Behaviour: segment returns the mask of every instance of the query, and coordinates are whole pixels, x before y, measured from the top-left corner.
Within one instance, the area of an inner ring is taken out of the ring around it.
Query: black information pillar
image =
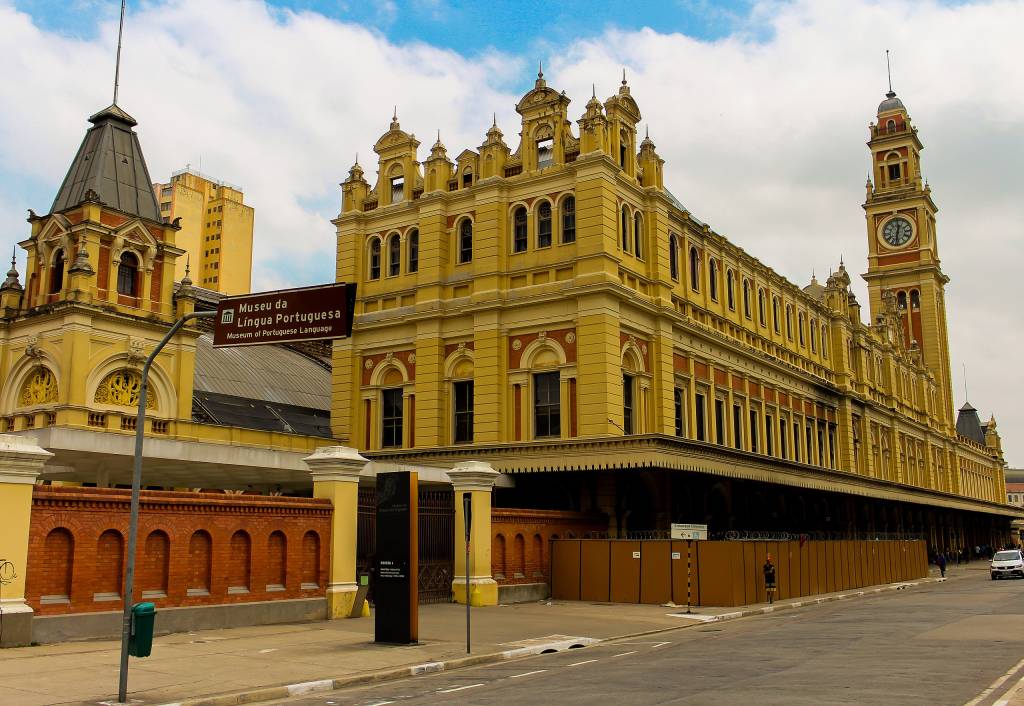
[[[418,642],[418,485],[416,472],[403,472],[379,473],[376,478],[376,538],[377,574],[374,588],[375,604],[375,642],[409,644]]]

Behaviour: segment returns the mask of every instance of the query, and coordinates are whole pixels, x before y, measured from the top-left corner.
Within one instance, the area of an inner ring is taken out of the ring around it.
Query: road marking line
[[[510,676],[509,678],[519,678],[546,672],[548,670],[537,670]]]
[[[484,685],[484,683],[476,683],[478,684],[467,685],[444,690],[438,690],[437,693],[449,693],[469,689],[478,687]]]
[[[652,645],[651,649],[655,649],[661,647],[665,645],[672,644],[671,642],[660,642]]]
[[[383,706],[394,703],[394,701],[379,701],[364,705],[366,706]],[[332,704],[336,702],[329,701],[326,703]]]
[[[635,651],[631,651],[627,652],[618,654],[612,656],[612,658],[616,657],[620,657],[629,655],[634,654],[637,652]]]
[[[569,667],[573,667],[582,665],[598,661],[597,659],[589,659],[591,660],[587,660],[567,665]]]
[[[998,679],[974,699],[964,706],[976,706],[998,688],[1014,674],[1024,666],[1024,658]]]

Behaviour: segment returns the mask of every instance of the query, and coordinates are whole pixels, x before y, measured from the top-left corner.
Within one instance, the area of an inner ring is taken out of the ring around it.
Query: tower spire
[[[119,75],[122,41],[125,12],[125,0],[122,0],[121,4],[119,29],[115,68],[115,76],[113,96],[113,105],[117,105],[119,82]]]
[[[537,78],[539,79],[543,79],[543,71],[542,60],[538,60],[538,74]]]
[[[886,48],[887,73],[889,90],[887,95],[890,97],[894,96],[895,94],[892,89],[891,76],[890,54],[890,50]]]

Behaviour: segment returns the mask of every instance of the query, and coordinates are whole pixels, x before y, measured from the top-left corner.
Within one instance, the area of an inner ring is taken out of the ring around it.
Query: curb
[[[946,582],[949,578],[925,578],[826,596],[741,610],[710,616],[708,620],[602,638],[579,638],[481,655],[472,655],[443,661],[358,673],[337,678],[258,688],[242,692],[187,699],[182,701],[165,703],[159,706],[236,706],[323,692],[405,678],[411,676],[457,670],[462,668],[502,662],[511,659],[540,654],[545,651],[558,651],[664,633],[715,622],[723,622],[801,608],[806,608],[827,603],[912,588],[920,585]]]

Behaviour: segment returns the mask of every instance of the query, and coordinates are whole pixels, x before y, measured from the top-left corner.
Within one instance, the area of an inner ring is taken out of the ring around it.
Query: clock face
[[[897,247],[904,245],[911,240],[913,231],[909,222],[902,218],[897,217],[888,221],[884,227],[882,233],[884,239],[890,246]]]

